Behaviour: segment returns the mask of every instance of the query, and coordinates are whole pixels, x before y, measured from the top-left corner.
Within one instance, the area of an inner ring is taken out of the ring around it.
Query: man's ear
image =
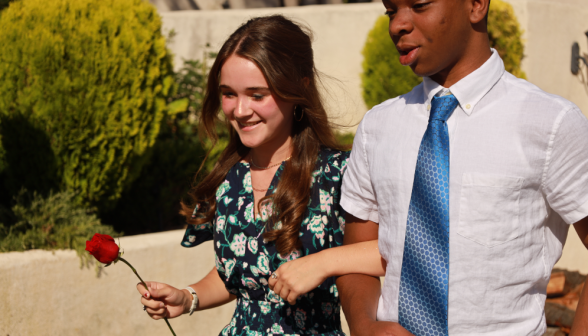
[[[471,2],[470,22],[473,24],[477,24],[483,21],[483,20],[487,20],[487,17],[489,9],[490,0],[467,0]]]

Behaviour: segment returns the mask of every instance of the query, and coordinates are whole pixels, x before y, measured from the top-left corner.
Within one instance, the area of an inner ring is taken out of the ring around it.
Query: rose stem
[[[127,261],[124,258],[120,257],[118,259],[128,265],[139,279],[147,291],[149,291],[149,290],[146,284],[140,276],[134,267]],[[164,318],[165,321],[170,330],[174,336],[177,336],[171,326],[167,319],[168,318]]]

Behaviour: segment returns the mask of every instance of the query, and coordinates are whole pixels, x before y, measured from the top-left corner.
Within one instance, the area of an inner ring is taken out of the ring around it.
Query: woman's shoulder
[[[322,148],[318,156],[316,169],[313,174],[313,185],[316,181],[320,185],[327,183],[328,184],[335,184],[336,188],[341,182],[342,176],[347,166],[350,152],[348,151],[336,150],[324,147],[326,148]]]
[[[345,168],[351,152],[349,151],[337,150],[325,147],[322,147],[319,153],[317,161],[317,170],[324,169],[328,166],[338,168],[339,171]]]

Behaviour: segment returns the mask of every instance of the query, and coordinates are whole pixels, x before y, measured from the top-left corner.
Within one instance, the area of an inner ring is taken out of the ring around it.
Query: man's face
[[[389,33],[400,54],[400,62],[404,65],[408,65],[418,76],[432,76],[450,71],[462,58],[470,37],[472,29],[469,18],[470,7],[468,0],[382,0],[390,20]]]

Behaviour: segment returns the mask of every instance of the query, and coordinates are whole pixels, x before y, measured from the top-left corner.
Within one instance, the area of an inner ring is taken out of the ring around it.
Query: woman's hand
[[[271,289],[277,294],[292,305],[296,303],[296,299],[300,296],[314,289],[324,282],[329,275],[324,264],[321,261],[321,252],[313,254],[290,261],[283,264],[273,273],[277,275],[277,280],[270,276],[268,284]]]
[[[181,315],[187,312],[191,306],[192,296],[187,290],[180,290],[167,284],[147,281],[146,283],[149,288],[148,292],[141,283],[137,283],[137,289],[142,296],[141,299],[141,303],[146,307],[146,311],[150,317],[156,320],[167,318],[173,318]]]

